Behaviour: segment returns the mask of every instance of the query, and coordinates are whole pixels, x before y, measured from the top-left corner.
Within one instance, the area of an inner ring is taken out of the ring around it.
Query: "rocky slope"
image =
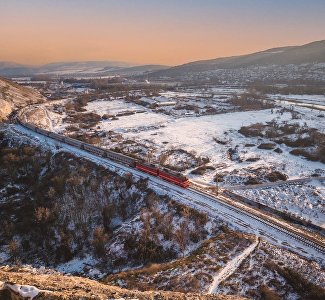
[[[6,79],[0,77],[0,121],[4,120],[16,109],[18,109],[30,104],[32,104],[44,101],[43,97],[40,93],[35,90],[25,87],[19,85],[13,82]]]
[[[171,299],[175,300],[186,299],[203,299],[228,300],[245,299],[240,297],[232,296],[207,295],[197,294],[187,294],[171,292],[158,291],[144,292],[122,289],[117,287],[113,287],[93,280],[74,276],[67,276],[54,272],[39,271],[35,269],[27,268],[0,267],[0,299],[30,299],[29,296],[34,296],[34,299],[124,299]],[[25,297],[21,296],[25,293]]]

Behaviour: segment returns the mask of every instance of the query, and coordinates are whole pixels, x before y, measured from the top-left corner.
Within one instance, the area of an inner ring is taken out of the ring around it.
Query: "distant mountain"
[[[0,75],[5,76],[9,76],[7,77],[18,75],[18,76],[28,74],[30,74],[34,72],[34,67],[24,65],[15,63],[13,62],[0,62]]]
[[[138,75],[165,69],[170,68],[170,66],[156,65],[145,65],[135,66],[124,62],[104,61],[83,61],[79,62],[60,62],[52,63],[40,66],[29,66],[8,62],[0,62],[0,75],[9,77],[20,76],[31,76],[40,74],[69,76],[72,75],[95,75],[99,76],[110,75],[121,75],[125,76]]]
[[[169,69],[170,67],[171,66],[159,65],[139,65],[141,66],[137,66],[126,68],[121,68],[118,70],[111,70],[108,72],[117,75],[122,75],[127,76],[144,74],[161,70]]]
[[[169,69],[158,71],[151,74],[151,76],[177,76],[184,75],[188,73],[192,73],[217,70],[220,69],[234,69],[254,66],[277,65],[301,64],[316,63],[321,63],[325,62],[325,40],[313,42],[302,46],[294,46],[274,48],[252,54],[228,57],[207,60],[197,61],[178,66],[173,67]]]
[[[83,62],[62,62],[52,63],[40,66],[29,66],[8,62],[0,62],[0,75],[9,77],[16,76],[32,76],[38,74],[61,75],[90,74],[106,72],[109,70],[118,70],[121,68],[128,68],[133,65],[126,63],[122,62],[106,61],[85,61]]]
[[[0,62],[0,69],[11,68],[13,68],[26,67],[26,66],[12,62]]]
[[[52,63],[44,65],[38,68],[37,72],[45,74],[56,74],[60,75],[70,74],[87,73],[87,74],[104,72],[108,70],[117,70],[121,68],[130,67],[131,65],[123,62],[103,61],[83,61],[79,62],[64,62]]]

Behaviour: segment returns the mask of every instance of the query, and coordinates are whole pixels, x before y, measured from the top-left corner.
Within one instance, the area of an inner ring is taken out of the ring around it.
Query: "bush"
[[[246,137],[263,137],[262,130],[264,129],[264,125],[261,123],[257,123],[249,126],[242,126],[238,131],[238,132]]]
[[[260,287],[261,299],[262,300],[281,300],[281,297],[274,291],[265,285],[263,285]]]
[[[293,288],[295,292],[297,292],[300,297],[300,299],[311,300],[321,300],[325,299],[325,289],[312,283],[307,280],[301,275],[297,273],[293,270],[289,268],[285,268],[277,267],[277,270],[280,275],[285,278],[285,279]]]
[[[224,175],[220,174],[216,174],[214,178],[214,182],[224,182]]]
[[[275,144],[273,143],[263,143],[259,145],[258,148],[260,149],[271,150],[275,148]]]
[[[258,157],[249,157],[251,158],[247,158],[246,161],[249,162],[255,162],[261,159]]]
[[[269,181],[273,182],[280,181],[286,181],[288,177],[287,175],[282,173],[278,171],[274,171],[266,175],[266,177]]]
[[[94,232],[92,244],[93,244],[96,256],[101,257],[103,257],[105,254],[105,245],[108,240],[108,236],[106,233],[104,228],[102,227],[97,227]]]
[[[227,101],[230,104],[238,107],[242,110],[246,111],[251,110],[257,110],[273,108],[275,107],[274,103],[270,101],[268,101],[264,99],[264,95],[258,94],[252,91],[253,92],[246,93],[239,96],[236,95]]]
[[[254,185],[262,183],[258,180],[259,179],[253,177],[249,177],[249,179],[243,184],[248,185]]]
[[[207,170],[215,170],[215,168],[211,166],[201,166],[191,171],[191,174],[196,175],[203,175],[206,171]]]
[[[289,153],[296,156],[302,156],[311,161],[318,161],[319,159],[319,157],[318,156],[303,149],[294,149],[289,152]],[[323,159],[325,158],[320,158]]]

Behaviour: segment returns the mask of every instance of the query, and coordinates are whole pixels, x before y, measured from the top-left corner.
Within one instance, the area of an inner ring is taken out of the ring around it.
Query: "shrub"
[[[243,184],[248,185],[254,185],[262,183],[258,180],[259,179],[253,177],[249,177],[248,180]]]
[[[249,157],[251,158],[247,158],[246,161],[249,162],[255,162],[261,159],[258,157]]]
[[[211,166],[201,166],[191,171],[191,174],[196,175],[203,175],[206,171],[207,170],[215,170],[215,168]]]
[[[95,255],[99,257],[103,257],[105,254],[105,245],[108,240],[108,236],[106,233],[104,228],[102,227],[97,227],[94,232],[93,235],[93,239],[92,243],[94,247],[95,253]]]
[[[273,143],[263,143],[259,145],[258,148],[260,149],[271,150],[275,148],[275,144]]]
[[[282,173],[278,171],[274,171],[266,175],[266,177],[269,181],[273,182],[280,181],[278,180],[282,181],[286,181],[288,177],[287,175]]]
[[[214,182],[224,182],[224,175],[220,174],[216,174],[214,178]]]
[[[263,137],[262,131],[264,127],[265,126],[261,123],[257,123],[249,126],[243,126],[237,131],[241,134],[247,137]]]
[[[19,254],[19,246],[18,242],[17,242],[13,240],[9,243],[8,247],[9,249],[10,256],[12,260],[17,259],[17,258]]]
[[[262,300],[281,300],[281,297],[274,291],[265,285],[263,285],[260,287],[261,299]]]
[[[300,297],[300,299],[321,300],[325,299],[325,289],[312,283],[307,280],[301,275],[297,273],[293,270],[289,268],[285,268],[277,267],[277,270],[280,275],[285,278],[285,279],[293,288],[298,294]]]
[[[45,224],[50,218],[50,209],[45,207],[38,207],[35,211],[35,218],[37,222],[41,224]]]
[[[319,158],[318,156],[303,149],[294,149],[289,152],[289,153],[296,156],[302,156],[311,161],[315,161],[319,160]],[[323,159],[322,157],[321,159]]]

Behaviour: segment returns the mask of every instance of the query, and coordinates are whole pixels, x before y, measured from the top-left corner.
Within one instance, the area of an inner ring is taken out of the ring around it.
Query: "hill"
[[[34,294],[36,299],[99,299],[137,299],[141,300],[158,299],[164,300],[165,299],[183,300],[187,299],[208,300],[238,300],[246,298],[234,296],[192,294],[190,293],[186,294],[174,292],[160,291],[153,291],[143,292],[123,289],[111,286],[92,280],[75,276],[66,276],[56,272],[43,270],[41,272],[36,269],[2,267],[0,270],[0,299],[31,299],[26,297],[21,297],[23,288],[30,291],[30,295]],[[23,285],[19,293],[16,292],[19,285]],[[1,280],[3,282],[1,288]]]
[[[81,76],[84,75],[104,76],[111,75],[140,75],[149,72],[171,68],[168,66],[150,64],[152,65],[144,65],[134,66],[134,65],[122,62],[106,61],[82,61],[78,62],[59,62],[38,66],[28,66],[11,62],[0,62],[0,75],[9,77],[22,76],[31,76],[40,74],[68,76],[75,75]]]
[[[178,66],[165,70],[155,72],[150,75],[153,76],[175,76],[184,75],[187,73],[194,73],[217,70],[220,69],[234,69],[254,66],[281,65],[286,65],[293,64],[297,65],[306,64],[321,63],[325,62],[325,40],[321,40],[300,46],[295,46],[275,48],[250,54],[230,57],[219,58],[208,60],[197,61]]]
[[[38,92],[30,88],[24,87],[6,79],[0,77],[0,121],[1,121],[7,118],[13,110],[27,106],[25,105],[41,102],[44,100],[43,96]]]
[[[0,62],[0,75],[8,77],[23,76],[32,76],[38,74],[60,75],[81,74],[89,74],[105,72],[109,70],[117,70],[121,68],[127,68],[131,66],[130,64],[122,62],[108,61],[78,61],[74,62],[58,62],[37,66],[29,66],[15,63],[11,62]]]
[[[161,65],[139,65],[141,66],[137,66],[126,68],[122,68],[118,70],[113,70],[108,72],[111,73],[115,75],[121,75],[128,76],[145,74],[151,72],[168,69],[170,68],[169,66]]]

